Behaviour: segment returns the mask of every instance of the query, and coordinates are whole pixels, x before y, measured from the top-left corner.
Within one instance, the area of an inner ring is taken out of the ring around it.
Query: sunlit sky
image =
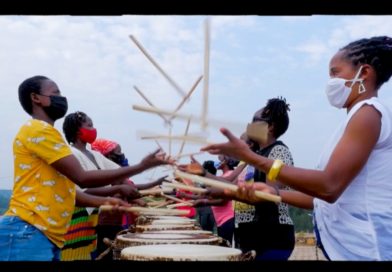
[[[133,34],[159,64],[184,90],[188,91],[199,76],[203,75],[204,55],[204,22],[207,16],[125,16],[0,16],[0,96],[0,189],[13,189],[13,165],[12,142],[21,125],[30,118],[22,109],[18,101],[17,88],[24,79],[36,75],[45,75],[56,82],[69,103],[68,113],[83,111],[91,117],[100,137],[114,140],[120,143],[131,164],[137,163],[149,152],[155,150],[157,146],[154,141],[139,140],[144,131],[167,135],[168,129],[159,116],[133,110],[132,105],[148,105],[133,89],[134,84],[159,108],[172,110],[181,102],[181,97],[177,92],[129,39],[129,35]],[[345,110],[338,110],[329,105],[324,91],[328,76],[328,62],[337,50],[351,41],[361,38],[382,35],[392,36],[392,16],[210,16],[211,29],[208,118],[238,124],[231,127],[238,136],[242,133],[254,112],[263,107],[270,97],[284,96],[291,107],[289,129],[281,139],[288,145],[293,155],[295,165],[306,168],[314,168],[324,144],[345,114]],[[201,114],[203,85],[203,80],[180,112],[197,116]],[[134,182],[141,183],[160,177],[164,168],[158,168],[133,177]],[[219,126],[209,126],[205,134],[210,142],[218,142],[226,139],[218,132]],[[382,86],[379,97],[392,107],[392,91],[390,82]],[[184,133],[187,121],[175,119],[173,123],[173,134],[178,135]],[[183,153],[197,152],[202,145],[187,143]],[[200,123],[193,122],[190,126],[190,133],[201,133]],[[181,142],[172,142],[171,152],[174,156],[178,153]],[[216,158],[208,153],[196,157],[201,161]],[[54,124],[62,132],[63,118]],[[168,142],[161,140],[160,144],[169,152]]]

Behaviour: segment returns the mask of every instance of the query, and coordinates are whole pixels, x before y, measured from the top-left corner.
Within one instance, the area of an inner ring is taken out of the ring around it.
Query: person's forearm
[[[131,166],[123,167],[118,169],[110,170],[96,170],[86,171],[81,167],[79,162],[72,155],[57,161],[52,164],[55,169],[61,173],[65,175],[71,180],[77,184],[82,188],[86,188],[99,187],[111,184],[117,181],[122,181],[127,178],[134,175],[138,174],[142,172],[149,167],[141,163]]]
[[[142,184],[136,184],[137,189],[139,190],[143,190],[151,188],[161,184],[163,182],[159,181],[155,181],[155,182],[146,183]]]
[[[289,186],[294,189],[303,192],[308,195],[329,201],[332,201],[333,184],[331,185],[330,179],[325,172],[317,170],[312,170],[295,167],[284,165],[281,169],[277,177],[278,180],[282,183]],[[252,152],[248,152],[245,159],[248,163],[254,165],[258,169],[262,171],[267,174],[272,166],[274,160],[269,159],[256,154]]]
[[[86,193],[91,195],[100,196],[112,196],[120,192],[119,188],[121,188],[118,186],[107,186],[109,187],[104,187],[90,188],[84,191]]]
[[[76,197],[76,206],[83,207],[98,207],[104,204],[108,200],[104,197],[96,196],[92,195],[82,192],[77,192]]]
[[[283,202],[296,207],[306,209],[313,209],[313,202],[314,198],[310,196],[303,193],[297,191],[281,190],[279,191]]]

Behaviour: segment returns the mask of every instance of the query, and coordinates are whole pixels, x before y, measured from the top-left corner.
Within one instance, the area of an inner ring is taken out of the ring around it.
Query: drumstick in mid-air
[[[184,140],[188,142],[191,142],[203,144],[209,145],[207,144],[212,144],[212,142],[208,142],[205,138],[193,136],[173,135],[151,135],[147,136],[141,136],[140,139],[145,140],[155,140],[159,139],[178,140]]]
[[[134,86],[134,88],[139,95],[148,103],[151,107],[156,108],[154,104],[143,94],[141,90],[138,89],[138,87]],[[163,115],[159,113],[157,113],[165,122],[169,124],[170,122],[170,120],[169,120]]]
[[[209,186],[221,189],[227,189],[233,191],[237,191],[238,187],[237,185],[227,183],[207,178],[196,175],[189,174],[178,170],[174,171],[174,175],[179,177],[189,179],[198,182],[202,183]],[[255,191],[255,195],[260,198],[263,199],[277,203],[282,201],[280,196],[270,194],[256,190]]]
[[[168,74],[164,71],[152,57],[137,40],[133,35],[130,35],[129,37],[135,44],[139,49],[147,58],[158,70],[168,81],[181,95],[183,97],[187,96],[186,95],[185,91],[181,88],[179,86]]]
[[[202,117],[201,124],[202,130],[205,131],[207,127],[207,123],[208,103],[208,99],[209,77],[209,67],[210,45],[210,21],[208,17],[205,21],[205,35],[204,66],[204,70],[203,91],[203,104],[201,116]]]
[[[188,134],[189,128],[191,120],[191,118],[189,118],[187,124],[184,134],[185,138]],[[184,146],[185,146],[185,142],[187,141],[183,140],[178,154],[176,157],[178,157],[182,154]]]
[[[203,77],[204,76],[200,76],[194,84],[191,89],[188,93],[183,99],[180,103],[176,108],[174,111],[174,113],[178,112],[185,103],[189,98],[192,94],[193,92],[196,88],[198,84],[201,80]],[[169,120],[171,121],[171,120],[175,118],[175,116],[171,116]]]

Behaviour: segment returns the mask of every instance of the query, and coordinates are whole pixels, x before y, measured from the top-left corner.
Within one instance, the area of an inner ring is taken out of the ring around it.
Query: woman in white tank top
[[[354,41],[339,50],[332,58],[329,65],[330,78],[326,90],[327,98],[332,106],[347,109],[347,115],[329,142],[320,158],[317,171],[283,165],[271,159],[259,156],[251,151],[248,146],[226,129],[221,129],[222,133],[230,140],[226,143],[209,145],[201,149],[212,154],[223,154],[235,157],[256,166],[260,170],[271,175],[283,183],[297,190],[297,192],[276,189],[264,184],[242,185],[237,193],[226,193],[233,198],[254,203],[261,201],[255,197],[254,190],[261,190],[273,194],[280,194],[283,202],[302,208],[313,209],[317,226],[316,231],[328,257],[333,260],[392,260],[392,169],[390,165],[392,160],[392,113],[378,98],[378,91],[384,82],[388,81],[392,73],[392,37],[381,36]]]

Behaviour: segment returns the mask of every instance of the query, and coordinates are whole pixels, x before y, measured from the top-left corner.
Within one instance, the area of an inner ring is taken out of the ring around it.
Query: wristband
[[[281,160],[278,159],[274,161],[267,175],[268,180],[273,181],[275,181],[277,177],[278,176],[281,169],[284,164]]]

